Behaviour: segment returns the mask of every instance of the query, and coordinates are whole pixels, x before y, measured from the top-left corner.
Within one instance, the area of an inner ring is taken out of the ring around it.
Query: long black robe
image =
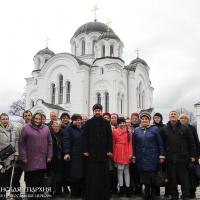
[[[94,117],[87,121],[83,133],[83,152],[88,152],[90,157],[86,158],[85,187],[85,200],[108,200],[110,196],[109,177],[109,159],[107,155],[108,152],[112,152],[112,146],[113,148],[112,139],[112,133],[110,123],[101,116],[97,117]]]

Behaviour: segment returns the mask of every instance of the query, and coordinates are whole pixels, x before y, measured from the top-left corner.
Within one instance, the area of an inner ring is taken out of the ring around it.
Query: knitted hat
[[[72,121],[74,121],[78,119],[82,119],[82,116],[79,114],[73,114],[71,118]]]
[[[119,124],[123,122],[125,122],[125,118],[123,117],[118,117],[117,122]]]
[[[93,111],[97,109],[103,110],[103,108],[101,104],[95,104],[93,107]]]
[[[149,112],[145,111],[144,111],[139,114],[140,118],[140,119],[145,116],[150,119],[148,120],[151,120],[151,114]]]

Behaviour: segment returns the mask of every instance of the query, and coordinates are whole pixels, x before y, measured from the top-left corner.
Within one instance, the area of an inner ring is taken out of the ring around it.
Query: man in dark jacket
[[[193,126],[189,124],[189,115],[185,114],[181,114],[179,118],[180,122],[184,125],[188,127],[194,139],[196,150],[196,154],[197,156],[194,163],[192,164],[199,165],[198,158],[199,160],[200,152],[200,144],[196,128]],[[194,173],[193,165],[190,165],[189,175],[190,187],[190,198],[195,198],[196,188],[197,187],[199,183],[198,184],[198,180]]]
[[[86,178],[85,187],[85,200],[107,200],[110,198],[109,175],[109,159],[112,155],[112,149],[113,145],[112,140],[112,133],[110,123],[102,117],[102,106],[99,104],[95,104],[93,107],[94,116],[86,122],[83,133],[83,153],[86,158],[86,169],[85,180]]]
[[[169,115],[169,121],[166,126],[165,126],[161,129],[161,133],[164,139],[164,143],[166,152],[166,158],[168,169],[170,186],[170,191],[172,196],[172,200],[177,200],[179,195],[178,192],[177,187],[178,183],[180,183],[182,191],[182,199],[184,200],[188,199],[189,193],[189,176],[188,165],[190,161],[194,161],[196,156],[194,140],[188,128],[180,123],[180,121],[178,121],[178,113],[175,111],[171,111]]]

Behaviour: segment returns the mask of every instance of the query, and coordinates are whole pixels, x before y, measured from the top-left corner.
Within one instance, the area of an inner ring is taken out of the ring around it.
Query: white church
[[[32,72],[32,76],[26,79],[26,109],[30,109],[33,113],[38,112],[42,112],[49,116],[50,111],[56,111],[59,115],[63,112],[67,112],[70,114],[77,113],[84,114],[92,116],[92,106],[96,103],[102,104],[104,112],[117,113],[124,116],[130,116],[132,112],[138,112],[143,109],[147,109],[152,108],[153,98],[153,88],[149,76],[150,69],[147,63],[138,56],[127,65],[123,59],[123,51],[124,45],[119,36],[110,28],[106,24],[96,21],[87,23],[79,27],[75,32],[70,41],[71,47],[71,53],[60,53],[56,54],[47,47],[37,53],[34,57],[34,68]]]

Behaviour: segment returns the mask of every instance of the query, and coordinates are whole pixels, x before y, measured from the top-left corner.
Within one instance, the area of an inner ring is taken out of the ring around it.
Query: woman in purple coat
[[[39,193],[40,194],[44,192],[45,191],[39,191],[38,187],[42,187],[42,183],[43,181],[46,168],[46,163],[51,161],[52,155],[52,140],[50,132],[48,126],[42,124],[42,115],[39,113],[35,113],[32,118],[31,123],[26,125],[22,128],[19,149],[19,158],[24,164],[25,177],[26,187],[26,191],[29,199],[30,198],[37,198]]]

